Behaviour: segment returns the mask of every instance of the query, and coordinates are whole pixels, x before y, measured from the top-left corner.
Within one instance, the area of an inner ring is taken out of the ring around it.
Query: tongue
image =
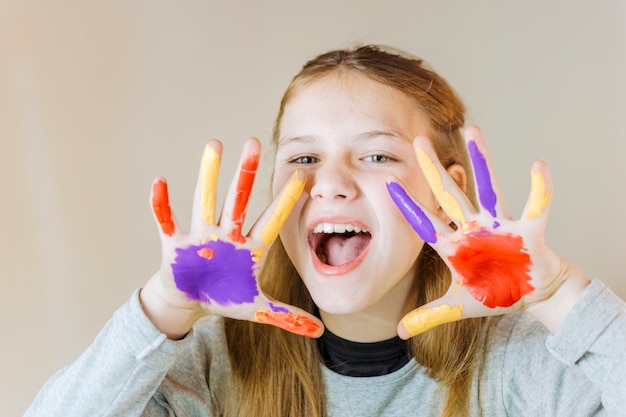
[[[326,263],[333,266],[341,265],[349,262],[355,259],[363,250],[368,245],[370,238],[366,235],[360,234],[350,237],[338,236],[332,236],[326,240],[324,251],[326,255]]]

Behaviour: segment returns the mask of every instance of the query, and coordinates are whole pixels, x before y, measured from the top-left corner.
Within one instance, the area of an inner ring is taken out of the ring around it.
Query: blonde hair
[[[233,383],[231,397],[224,415],[287,416],[325,417],[326,411],[321,358],[315,340],[293,335],[273,327],[226,319],[226,333],[233,369]],[[464,167],[468,175],[467,194],[474,201],[473,183],[466,150],[460,131],[464,124],[464,105],[444,79],[428,68],[421,60],[395,50],[371,45],[325,53],[306,63],[294,78],[284,94],[274,127],[274,146],[278,138],[280,123],[286,104],[302,87],[332,73],[352,71],[397,90],[414,99],[417,107],[431,122],[429,137],[443,165],[459,164]],[[444,402],[442,416],[468,415],[472,379],[477,363],[484,319],[467,319],[462,321],[443,325],[411,339],[412,354],[444,391]],[[279,238],[270,249],[260,277],[260,285],[268,295],[315,313],[315,304],[287,255]],[[425,244],[417,259],[418,265],[412,292],[416,308],[445,294],[450,284],[450,271],[435,251]]]

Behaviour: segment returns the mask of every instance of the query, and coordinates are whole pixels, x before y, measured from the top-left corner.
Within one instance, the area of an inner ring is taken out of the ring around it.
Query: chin
[[[304,280],[305,284],[315,304],[320,310],[330,314],[343,315],[351,314],[360,312],[366,309],[376,301],[362,291],[357,290],[362,283],[354,282],[359,280],[356,276],[353,281],[352,277],[342,277],[342,279],[323,277],[313,277],[314,282]]]

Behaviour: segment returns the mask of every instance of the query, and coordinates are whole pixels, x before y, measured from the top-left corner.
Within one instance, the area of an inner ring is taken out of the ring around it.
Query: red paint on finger
[[[292,333],[308,337],[316,337],[320,335],[321,330],[321,326],[315,321],[306,316],[289,312],[278,312],[266,310],[258,310],[255,315],[255,321],[276,326]]]
[[[256,173],[259,163],[259,154],[252,154],[243,163],[241,167],[236,189],[236,193],[235,200],[232,212],[231,219],[234,224],[233,228],[229,234],[229,236],[233,241],[243,243],[245,240],[241,233],[245,216],[246,209]]]
[[[521,237],[509,234],[492,234],[483,230],[469,235],[463,240],[455,254],[449,257],[450,262],[463,279],[463,284],[470,292],[474,298],[490,308],[501,307],[509,307],[534,290],[531,281],[530,271],[531,259],[525,248]]]
[[[158,180],[153,184],[152,193],[152,205],[155,216],[160,225],[163,232],[168,236],[172,236],[175,230],[175,225],[173,221],[169,200],[167,183],[162,180]]]

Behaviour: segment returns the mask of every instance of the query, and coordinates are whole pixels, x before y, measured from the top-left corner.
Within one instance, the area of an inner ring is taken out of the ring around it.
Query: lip
[[[338,276],[347,274],[358,268],[365,259],[370,249],[371,243],[353,260],[342,265],[334,266],[326,264],[320,261],[316,253],[316,248],[312,246],[309,241],[309,250],[313,265],[316,271],[322,275],[327,276]],[[310,236],[313,232],[315,226],[321,223],[331,223],[340,224],[342,223],[355,225],[371,233],[371,229],[361,221],[345,217],[333,217],[329,218],[320,218],[308,224],[308,235]]]

